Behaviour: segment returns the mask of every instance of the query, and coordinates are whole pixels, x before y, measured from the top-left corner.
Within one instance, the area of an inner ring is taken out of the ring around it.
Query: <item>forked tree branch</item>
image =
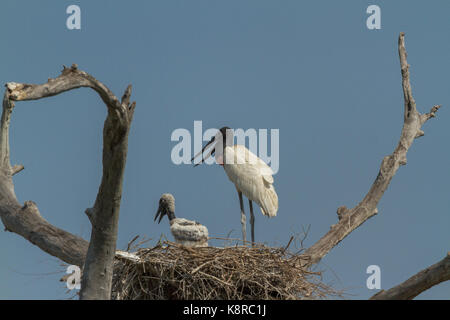
[[[421,271],[404,282],[388,290],[382,290],[370,298],[372,300],[409,300],[414,298],[421,293],[442,282],[450,280],[450,251],[443,260]]]
[[[331,226],[331,229],[319,240],[309,248],[305,252],[302,256],[306,264],[313,264],[319,262],[326,254],[355,229],[378,212],[377,207],[380,200],[400,166],[405,165],[407,161],[406,155],[414,140],[425,133],[420,129],[424,123],[433,117],[440,107],[437,105],[431,108],[431,112],[424,114],[420,114],[416,107],[411,88],[409,76],[409,66],[407,62],[407,55],[404,40],[404,33],[401,32],[398,41],[398,47],[402,78],[402,85],[404,97],[404,121],[399,142],[393,153],[385,157],[382,161],[379,172],[369,191],[359,204],[349,210],[344,206],[338,209],[338,214],[339,222]]]
[[[126,161],[128,141],[128,135],[135,108],[135,102],[130,104],[131,86],[128,86],[121,101],[103,84],[87,73],[79,70],[75,64],[68,68],[64,67],[60,76],[43,84],[7,83],[3,103],[3,112],[1,120],[0,147],[0,217],[4,224],[6,229],[19,234],[45,251],[68,263],[84,266],[81,292],[80,297],[86,299],[110,299],[112,271],[112,263],[115,254],[123,176]],[[24,206],[20,205],[14,193],[14,187],[11,176],[23,169],[21,165],[11,167],[9,156],[9,124],[15,101],[35,100],[52,96],[81,87],[89,87],[97,92],[107,107],[108,113],[104,126],[103,135],[103,172],[102,179],[94,206],[86,210],[92,225],[91,239],[89,243],[80,238],[53,226],[43,219],[34,203],[30,201],[25,202]]]
[[[14,190],[12,175],[20,171],[21,166],[17,166],[11,167],[10,162],[9,133],[9,128],[12,112],[15,105],[14,101],[11,96],[13,90],[18,85],[9,83],[5,92],[3,100],[3,111],[1,120],[0,141],[0,218],[4,225],[6,231],[17,233],[49,254],[56,257],[69,264],[73,264],[82,267],[84,263],[87,250],[89,245],[87,241],[77,236],[56,227],[51,224],[43,218],[34,202],[26,200],[23,206],[17,200]]]

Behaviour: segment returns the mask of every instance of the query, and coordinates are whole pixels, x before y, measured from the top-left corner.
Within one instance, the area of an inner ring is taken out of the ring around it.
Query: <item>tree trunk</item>
[[[79,70],[75,64],[69,68],[65,67],[60,76],[40,85],[7,82],[3,103],[0,134],[0,217],[6,230],[19,234],[48,253],[68,263],[84,267],[81,290],[80,295],[81,299],[110,299],[111,291],[113,260],[115,255],[123,177],[127,154],[128,136],[135,108],[135,101],[130,105],[131,85],[126,89],[121,101],[103,84],[87,73]],[[102,179],[94,207],[85,211],[91,221],[92,227],[91,238],[89,243],[79,237],[53,226],[42,217],[35,203],[27,200],[22,207],[15,196],[12,176],[22,170],[24,166],[18,165],[11,167],[9,152],[9,126],[12,113],[16,101],[34,100],[52,96],[80,87],[89,87],[97,92],[107,107],[108,112],[103,131],[103,174]]]

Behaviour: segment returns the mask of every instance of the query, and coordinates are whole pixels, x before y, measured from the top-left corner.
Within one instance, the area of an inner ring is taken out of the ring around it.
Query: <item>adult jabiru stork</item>
[[[256,202],[261,209],[263,215],[270,217],[276,216],[278,208],[278,197],[273,184],[274,180],[272,176],[273,172],[271,168],[243,145],[234,145],[234,139],[233,130],[228,127],[223,127],[217,133],[191,160],[195,160],[198,156],[202,155],[209,146],[212,146],[204,158],[205,160],[215,154],[217,164],[222,165],[228,177],[234,184],[237,190],[240,204],[242,232],[243,240],[246,241],[246,218],[245,214],[242,193],[249,199],[251,232],[252,244],[255,240],[254,233],[254,217],[252,201]],[[201,162],[194,165],[195,166],[201,164]]]
[[[188,220],[183,218],[175,218],[175,200],[172,194],[167,194],[162,195],[159,201],[159,207],[154,219],[154,222],[159,217],[158,223],[160,223],[163,217],[167,215],[170,222],[170,230],[176,242],[189,247],[203,247],[208,246],[208,231],[206,227],[195,221]]]

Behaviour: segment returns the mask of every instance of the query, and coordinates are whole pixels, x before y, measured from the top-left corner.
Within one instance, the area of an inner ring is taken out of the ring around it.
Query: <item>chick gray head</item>
[[[174,214],[175,210],[175,200],[172,194],[168,193],[164,193],[161,197],[159,201],[159,207],[154,219],[155,222],[158,217],[159,217],[158,223],[160,223],[165,214],[166,215],[168,216],[169,220],[171,220],[176,217],[175,216]]]

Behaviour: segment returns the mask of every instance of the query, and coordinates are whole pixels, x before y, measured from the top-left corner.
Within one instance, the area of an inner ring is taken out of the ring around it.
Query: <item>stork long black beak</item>
[[[155,216],[154,220],[155,222],[158,217],[159,217],[158,224],[159,224],[164,216],[165,215],[167,214],[165,209],[160,206],[159,206],[158,210]]]
[[[194,167],[198,166],[200,164],[205,160],[214,155],[215,151],[215,146],[212,147],[203,159],[203,154],[206,149],[213,143],[215,142],[215,137],[211,137],[213,138],[203,147],[201,151],[196,154],[191,160],[191,162],[199,156],[201,155],[202,157],[202,161],[194,165]]]

